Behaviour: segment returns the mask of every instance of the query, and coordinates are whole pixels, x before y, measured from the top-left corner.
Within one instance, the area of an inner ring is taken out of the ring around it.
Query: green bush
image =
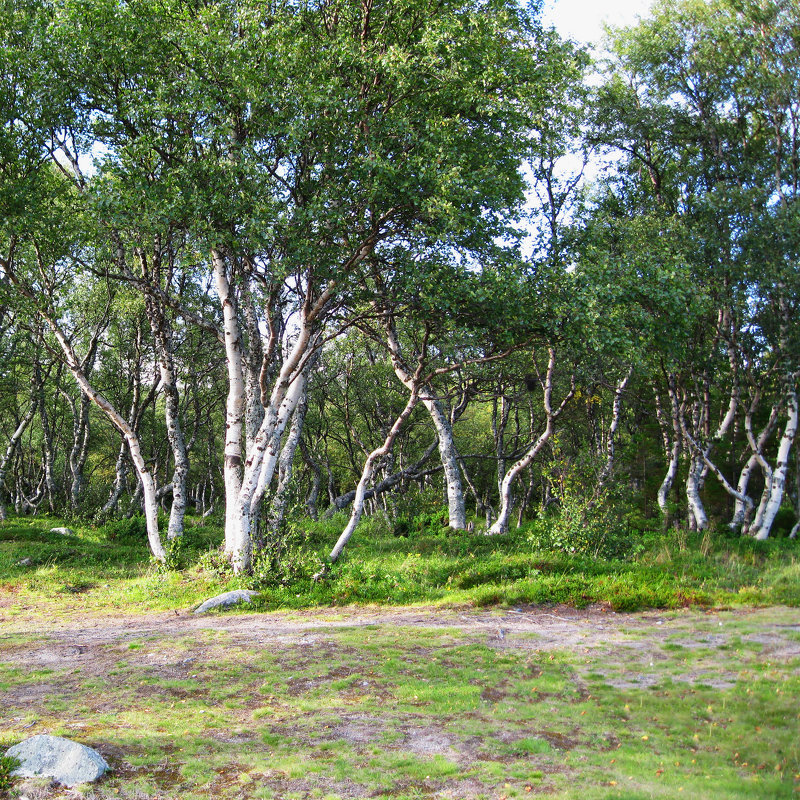
[[[629,527],[624,514],[613,508],[605,497],[596,498],[594,502],[567,490],[557,511],[542,514],[528,526],[528,541],[536,550],[561,552],[572,555],[586,555],[596,558],[615,558],[634,555],[636,551],[641,550],[640,532]]]
[[[311,583],[313,577],[323,569],[325,562],[309,544],[310,537],[305,530],[297,528],[286,528],[269,537],[262,548],[254,554],[252,572],[248,582],[254,588],[302,586],[306,590]]]
[[[130,544],[147,540],[147,533],[146,522],[143,516],[136,515],[129,518],[125,518],[110,520],[101,526],[100,530],[108,541],[124,544]]]

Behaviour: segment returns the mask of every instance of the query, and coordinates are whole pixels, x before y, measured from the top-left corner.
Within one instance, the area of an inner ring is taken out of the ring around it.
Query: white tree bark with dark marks
[[[438,446],[445,476],[450,529],[466,529],[466,517],[463,486],[461,480],[458,454],[450,421],[443,409],[441,403],[432,386],[428,385],[419,390],[419,398],[431,417],[438,439]],[[407,389],[412,390],[415,378],[403,357],[399,338],[393,318],[387,314],[386,327],[387,344],[394,372]]]
[[[160,561],[165,561],[166,554],[160,536],[158,525],[158,503],[156,497],[156,488],[153,476],[146,464],[137,434],[106,398],[94,389],[81,369],[81,363],[64,333],[52,317],[43,314],[62,350],[67,366],[84,395],[90,399],[105,415],[120,432],[124,436],[142,487],[148,541],[153,556]]]
[[[764,540],[768,538],[776,516],[782,504],[788,472],[790,453],[798,428],[798,401],[796,391],[792,385],[787,392],[787,419],[779,446],[775,466],[768,484],[768,494],[762,517],[758,526],[751,529],[750,533],[756,540]]]
[[[215,248],[211,254],[217,294],[223,310],[223,331],[228,381],[228,392],[226,400],[226,412],[223,472],[226,502],[225,507],[225,552],[231,557],[249,548],[249,543],[241,540],[241,529],[237,517],[236,503],[241,489],[242,441],[245,405],[245,388],[243,372],[243,351],[235,298],[228,276],[224,253]]]
[[[616,440],[621,417],[622,400],[629,381],[633,373],[633,365],[631,365],[624,376],[616,384],[612,409],[612,415],[607,434],[606,447],[606,461],[598,477],[598,489],[602,489],[610,478],[614,467]]]
[[[365,462],[357,488],[349,520],[337,541],[329,556],[331,562],[337,561],[359,523],[363,512],[367,489],[379,460],[390,452],[394,442],[403,425],[413,411],[419,400],[418,388],[415,384],[412,388],[407,404],[395,420],[384,441],[379,447],[370,452]]]
[[[9,465],[12,463],[20,440],[33,419],[38,405],[34,396],[27,410],[20,420],[16,428],[10,438],[4,454],[0,463],[0,520],[5,520],[7,517],[4,498],[5,494],[5,483]]]
[[[570,388],[557,409],[553,410],[552,403],[553,380],[556,360],[555,348],[551,346],[547,349],[549,355],[547,368],[544,378],[540,381],[543,389],[543,403],[546,420],[545,429],[522,457],[512,465],[503,477],[501,484],[500,496],[501,506],[497,519],[487,532],[487,535],[506,534],[508,530],[512,504],[512,497],[511,488],[516,477],[531,464],[543,447],[553,434],[555,427],[555,423],[575,394],[575,383],[573,375]]]

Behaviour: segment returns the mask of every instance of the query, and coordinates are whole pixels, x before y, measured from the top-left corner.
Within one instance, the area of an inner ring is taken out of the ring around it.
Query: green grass
[[[694,536],[683,532],[631,534],[613,559],[535,548],[528,528],[502,538],[451,532],[432,519],[397,530],[380,517],[364,521],[341,562],[316,584],[311,579],[344,523],[342,519],[295,524],[279,561],[257,564],[254,575],[237,578],[224,568],[219,553],[220,526],[192,520],[168,570],[150,563],[140,520],[97,526],[71,522],[74,538],[49,532],[64,521],[56,518],[14,519],[0,525],[0,646],[1,746],[44,730],[108,748],[114,771],[89,798],[336,798],[353,796],[514,798],[537,794],[555,798],[790,798],[800,788],[800,754],[797,741],[800,658],[775,658],[762,636],[770,618],[781,616],[782,642],[798,642],[800,634],[777,609],[727,616],[723,633],[702,611],[710,607],[800,605],[800,543],[781,539],[759,543],[720,532]],[[379,625],[319,631],[311,645],[253,645],[222,630],[129,632],[98,650],[89,662],[30,661],[29,652],[48,647],[48,630],[37,631],[30,620],[47,619],[47,626],[110,614],[186,609],[221,591],[253,586],[263,593],[253,610],[300,610],[353,604],[482,606],[565,603],[579,608],[595,603],[618,610],[698,608],[668,633],[633,625],[619,646],[537,651],[534,633],[498,650],[482,632]]]
[[[800,787],[800,744],[797,740],[800,657],[773,657],[744,646],[753,632],[782,629],[794,619],[785,609],[722,614],[711,621],[701,611],[668,616],[669,636],[656,626],[634,629],[611,647],[598,642],[592,649],[536,650],[524,635],[511,635],[499,649],[490,634],[478,628],[362,626],[313,629],[313,644],[274,638],[265,645],[234,628],[207,636],[173,629],[145,639],[130,633],[94,647],[84,675],[63,664],[47,675],[31,674],[21,686],[13,666],[0,665],[0,680],[15,687],[1,696],[8,721],[0,729],[0,745],[9,745],[42,729],[96,746],[107,754],[114,770],[88,796],[98,799],[299,797],[431,797],[520,798],[532,794],[555,798],[690,798],[738,800],[793,798]],[[16,641],[25,660],[48,646],[47,636]],[[658,680],[638,687],[631,678],[640,674]],[[37,685],[49,686],[47,697],[36,695]]]
[[[220,527],[189,521],[185,538],[167,570],[151,564],[141,520],[114,522],[102,527],[71,524],[77,536],[65,537],[48,531],[64,522],[54,518],[17,518],[0,525],[0,591],[9,597],[8,613],[20,613],[28,606],[45,606],[52,612],[71,609],[132,611],[189,608],[213,594],[239,587],[257,588],[263,593],[257,609],[285,609],[354,604],[435,604],[474,605],[563,603],[578,607],[600,602],[616,610],[689,606],[800,605],[800,542],[783,539],[759,542],[721,532],[702,534],[646,532],[630,534],[623,543],[628,557],[606,558],[534,549],[527,528],[501,538],[451,531],[434,524],[397,535],[384,517],[364,521],[343,557],[320,582],[311,580],[345,522],[341,516],[322,522],[296,522],[280,559],[257,563],[254,575],[237,578],[224,569],[217,550],[222,538]]]

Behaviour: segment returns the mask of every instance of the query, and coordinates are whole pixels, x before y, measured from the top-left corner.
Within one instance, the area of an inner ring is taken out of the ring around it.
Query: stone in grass
[[[28,566],[32,566],[33,563],[31,558],[27,557],[22,559],[17,562],[17,566],[21,566],[25,567]]]
[[[71,529],[67,527],[55,527],[51,528],[49,532],[54,533],[65,536],[76,536],[75,532]]]
[[[21,765],[11,774],[20,777],[46,776],[65,786],[70,787],[95,781],[101,777],[109,767],[101,755],[93,749],[64,738],[48,735],[36,735],[8,749],[5,756],[17,758]]]
[[[258,591],[248,590],[233,590],[206,600],[194,610],[193,614],[202,614],[217,608],[224,608],[243,603],[251,603],[253,599],[259,595]]]

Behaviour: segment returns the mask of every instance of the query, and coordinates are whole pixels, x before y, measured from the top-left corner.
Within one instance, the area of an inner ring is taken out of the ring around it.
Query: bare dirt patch
[[[0,733],[19,740],[55,722],[88,744],[93,740],[114,766],[117,781],[157,783],[161,793],[142,789],[141,798],[178,798],[200,785],[206,796],[251,798],[255,784],[279,797],[305,797],[322,790],[344,797],[378,796],[381,791],[330,774],[301,778],[283,750],[281,769],[240,767],[230,760],[225,766],[197,766],[205,747],[219,758],[234,758],[239,747],[269,762],[280,742],[322,758],[339,752],[373,781],[379,780],[384,755],[392,765],[406,758],[440,766],[442,773],[398,784],[392,792],[444,798],[484,796],[511,780],[521,793],[539,793],[573,769],[566,759],[617,749],[631,724],[617,717],[588,736],[579,715],[592,712],[597,681],[623,691],[651,690],[666,679],[688,687],[734,688],[741,677],[726,658],[726,648],[736,648],[740,665],[752,660],[791,663],[800,657],[796,611],[788,609],[615,613],[602,608],[576,609],[557,607],[483,610],[358,608],[292,613],[160,614],[14,618],[0,629],[0,663],[11,666],[13,682],[0,689],[0,706],[11,712],[0,716]],[[514,661],[515,675],[497,668],[491,681],[475,672],[457,688],[472,691],[475,705],[453,714],[432,714],[423,704],[447,699],[403,701],[390,684],[389,674],[435,689],[436,677],[428,678],[425,667],[434,663],[447,672],[470,669],[472,652],[488,654],[499,664]],[[128,722],[111,718],[118,712],[148,714],[148,708],[172,709],[141,747],[164,751],[184,726],[180,711],[191,707],[207,721],[224,705],[225,723],[193,729],[191,754],[137,766],[137,743],[126,734]],[[367,646],[370,640],[400,644],[413,663],[395,673],[376,673],[376,652]],[[494,776],[507,768],[544,773],[526,789],[523,777],[501,777],[492,786],[470,774],[458,779],[447,772],[449,766],[468,774],[477,767]],[[229,695],[223,681],[211,682],[220,664],[238,667]],[[519,681],[545,681],[522,696]],[[95,715],[106,715],[105,729],[95,728]],[[649,739],[648,727],[635,731],[640,741]],[[207,775],[193,784],[193,767]],[[115,744],[103,744],[110,730],[117,736]],[[47,789],[42,798],[58,797]],[[514,717],[522,709],[529,717]]]

